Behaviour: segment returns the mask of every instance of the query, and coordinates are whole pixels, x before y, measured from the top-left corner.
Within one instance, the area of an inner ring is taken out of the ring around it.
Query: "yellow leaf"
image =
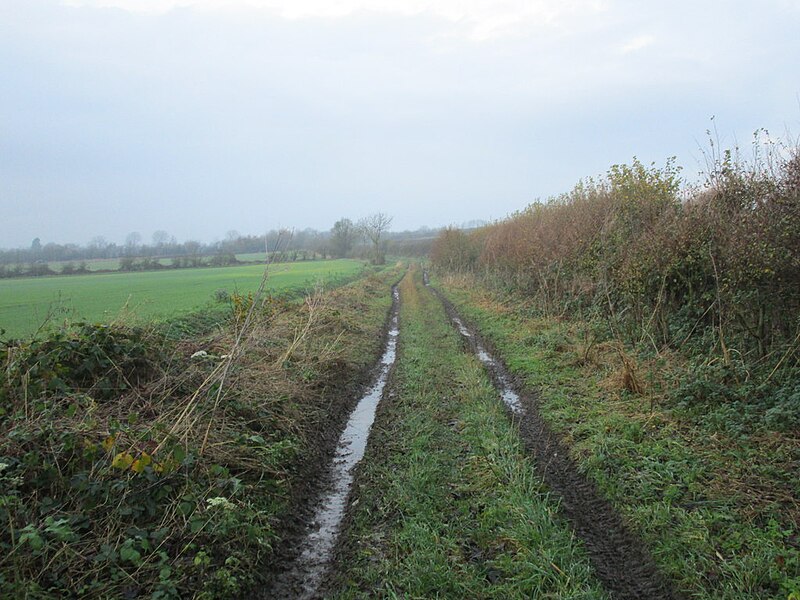
[[[113,448],[115,441],[115,436],[111,435],[110,435],[102,442],[102,446],[106,452],[108,452]]]
[[[137,473],[142,473],[147,466],[151,464],[152,460],[149,454],[143,452],[139,458],[132,463],[131,470]]]
[[[178,465],[176,461],[171,458],[167,458],[167,459],[159,463],[154,463],[153,468],[154,471],[159,474],[167,474],[177,469]]]
[[[130,453],[126,452],[119,452],[114,458],[112,462],[112,466],[116,468],[125,469],[131,466],[134,461],[133,457]]]

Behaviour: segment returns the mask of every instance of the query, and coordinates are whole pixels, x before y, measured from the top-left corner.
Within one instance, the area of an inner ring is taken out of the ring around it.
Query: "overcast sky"
[[[757,127],[779,136],[800,133],[800,0],[642,2],[623,0],[254,0],[0,0],[0,247],[28,246],[32,240],[85,243],[97,234],[121,243],[128,232],[139,231],[146,242],[154,230],[163,229],[181,239],[221,239],[229,229],[252,234],[279,227],[329,229],[335,220],[381,211],[394,215],[394,230],[502,217],[538,199],[570,189],[580,178],[605,172],[610,165],[633,159],[660,163],[674,154],[689,174],[698,170],[706,130],[715,124],[723,143],[747,145]]]

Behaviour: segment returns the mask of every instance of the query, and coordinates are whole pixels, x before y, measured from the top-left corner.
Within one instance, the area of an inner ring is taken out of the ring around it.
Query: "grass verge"
[[[398,360],[388,394],[381,403],[366,454],[358,469],[351,508],[328,598],[381,597],[426,598],[605,598],[579,543],[575,541],[567,525],[557,517],[558,507],[548,494],[525,453],[517,433],[480,363],[464,350],[439,301],[423,289],[418,272],[401,283],[400,338]]]
[[[440,286],[467,319],[475,326],[527,388],[540,394],[540,413],[566,441],[580,469],[596,482],[600,488],[649,546],[658,564],[689,597],[701,599],[795,598],[800,587],[800,529],[798,525],[800,490],[800,440],[793,430],[777,431],[764,427],[731,427],[745,418],[733,414],[730,419],[705,418],[703,413],[722,414],[713,404],[704,409],[674,401],[674,391],[687,383],[679,358],[665,356],[641,362],[611,346],[591,346],[588,324],[539,318],[523,297],[492,294],[471,280],[449,278]],[[630,378],[635,376],[641,393],[629,393]]]

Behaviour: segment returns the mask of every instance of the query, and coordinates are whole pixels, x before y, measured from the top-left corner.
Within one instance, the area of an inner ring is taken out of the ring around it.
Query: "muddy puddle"
[[[398,322],[399,314],[399,289],[395,286],[392,291],[393,301],[390,325],[384,350],[376,379],[354,409],[338,442],[333,460],[325,479],[330,482],[315,511],[306,536],[301,542],[299,555],[284,574],[275,583],[270,597],[308,599],[317,597],[331,559],[346,508],[348,496],[353,482],[354,468],[364,455],[370,430],[391,369],[396,359],[396,349],[399,332]]]

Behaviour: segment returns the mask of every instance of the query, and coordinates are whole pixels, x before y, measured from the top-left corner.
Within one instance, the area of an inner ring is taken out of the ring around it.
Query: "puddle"
[[[369,433],[392,366],[395,361],[398,335],[399,291],[396,286],[392,289],[393,301],[391,320],[386,346],[380,362],[380,370],[376,380],[359,402],[350,417],[346,427],[338,442],[334,459],[327,476],[332,485],[322,498],[310,526],[310,530],[301,544],[300,554],[288,571],[277,580],[272,596],[306,599],[315,597],[324,578],[337,539],[353,480],[353,469],[364,455]]]
[[[487,366],[496,379],[496,386],[501,395],[503,402],[510,408],[513,413],[518,414],[522,412],[522,404],[519,396],[514,390],[511,382],[508,376],[497,360],[493,358],[480,341],[474,336],[470,332],[458,316],[452,314],[451,319],[456,326],[461,335],[469,340],[474,347],[476,355],[483,364]]]

